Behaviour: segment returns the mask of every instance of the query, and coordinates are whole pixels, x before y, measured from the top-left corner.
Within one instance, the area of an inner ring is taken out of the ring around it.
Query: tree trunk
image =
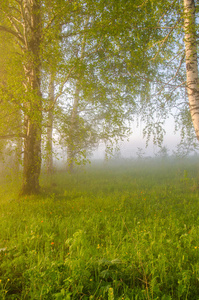
[[[185,43],[186,65],[187,88],[187,91],[190,109],[191,116],[197,139],[199,140],[199,83],[198,74],[197,51],[196,34],[195,17],[195,5],[194,0],[184,0],[184,21]]]
[[[47,137],[46,150],[47,154],[46,161],[47,172],[48,174],[52,174],[53,170],[53,153],[52,155],[53,149],[53,139],[52,141],[53,135],[53,108],[48,112],[48,116],[47,133]],[[52,73],[50,74],[49,93],[49,100],[50,104],[53,104],[54,102],[54,81]]]
[[[17,174],[19,174],[21,165],[22,151],[22,145],[23,147],[22,138],[20,137],[18,137],[16,142],[15,153],[15,161],[14,166],[16,175]]]
[[[80,84],[79,77],[77,80],[75,93],[74,95],[74,99],[73,108],[71,114],[69,132],[67,146],[67,167],[68,171],[72,173],[74,167],[75,155],[75,141],[74,143],[76,136],[76,130],[78,119],[78,112],[79,98],[80,88]]]
[[[69,172],[72,172],[73,170],[75,159],[76,152],[75,145],[75,141],[77,133],[78,112],[79,100],[81,81],[81,75],[83,74],[78,73],[77,75],[76,88],[75,86],[74,101],[73,106],[71,114],[69,132],[67,146],[67,168]],[[85,53],[85,49],[86,39],[85,34],[84,34],[81,45],[80,56],[80,65],[82,61],[83,61]],[[84,29],[87,27],[88,23],[88,19],[86,19]]]
[[[38,124],[33,122],[27,122],[29,123],[28,128],[29,128],[29,132],[28,132],[24,142],[24,151],[23,172],[23,182],[21,194],[31,194],[38,193],[40,188],[39,183],[39,178],[41,167],[41,135],[39,127],[38,129]]]
[[[23,176],[23,182],[21,194],[31,194],[36,193],[40,190],[39,179],[41,168],[41,138],[42,104],[40,86],[40,52],[41,30],[40,4],[40,0],[24,0],[23,5],[24,28],[25,50],[27,57],[24,67],[26,78],[25,84],[28,92],[29,90],[31,99],[24,104],[24,109],[25,113],[24,120],[24,128],[25,132],[24,147]]]

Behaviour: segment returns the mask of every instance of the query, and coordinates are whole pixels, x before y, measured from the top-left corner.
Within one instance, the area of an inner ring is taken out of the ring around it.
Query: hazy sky
[[[136,153],[138,150],[138,148],[142,148],[143,150],[146,154],[146,156],[153,156],[156,152],[160,151],[159,150],[158,146],[153,145],[152,141],[150,142],[148,147],[146,148],[145,149],[146,143],[146,139],[143,139],[143,136],[142,131],[144,127],[144,124],[140,124],[139,128],[133,122],[132,126],[132,130],[133,132],[129,139],[129,141],[126,140],[120,143],[120,145],[121,153],[122,157],[136,157]],[[170,154],[172,154],[172,152],[180,141],[180,133],[174,134],[174,121],[171,119],[166,122],[165,126],[166,134],[164,138],[163,146],[165,146],[170,150]],[[100,158],[100,159],[104,158],[104,152],[105,148],[103,144],[99,146],[98,150],[93,153],[93,158]]]

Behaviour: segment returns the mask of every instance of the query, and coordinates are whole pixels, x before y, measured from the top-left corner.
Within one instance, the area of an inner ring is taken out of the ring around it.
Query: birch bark
[[[198,73],[197,50],[196,36],[195,25],[195,5],[194,0],[184,0],[184,21],[185,43],[186,65],[187,88],[187,91],[190,109],[191,116],[196,135],[196,136],[199,141],[199,82]]]
[[[13,6],[5,5],[1,8],[9,22],[9,26],[0,25],[0,30],[12,35],[16,38],[21,48],[23,60],[23,66],[25,75],[24,84],[26,88],[27,96],[22,103],[22,107],[24,118],[24,132],[22,135],[24,139],[23,152],[23,180],[21,194],[26,194],[37,193],[39,190],[39,179],[41,167],[41,137],[42,105],[40,85],[40,56],[41,34],[41,5],[40,0],[18,0],[13,2]],[[12,11],[19,14],[17,19]]]
[[[53,108],[49,110],[48,114],[48,118],[47,137],[47,141],[46,145],[47,155],[47,162],[46,160],[47,168],[47,173],[50,174],[53,172],[53,157],[52,153],[53,149],[53,119],[54,105],[53,106],[54,101],[54,79],[52,73],[52,71],[50,75],[49,92],[49,99],[50,105],[53,105],[52,107]]]
[[[79,101],[80,85],[80,81],[78,77],[76,84],[76,88],[75,90],[73,106],[71,114],[69,132],[67,142],[67,168],[70,173],[73,171],[75,156],[75,143],[74,141],[76,137],[76,129],[78,120],[78,109]]]
[[[24,104],[24,109],[25,113],[24,120],[24,132],[25,130],[24,148],[23,177],[22,194],[27,194],[36,193],[40,190],[39,183],[39,179],[41,167],[41,122],[42,116],[41,112],[42,106],[40,86],[40,53],[41,31],[40,1],[41,0],[23,0],[21,3],[21,12],[24,22],[23,26],[24,30],[23,35],[25,43],[25,55],[26,59],[24,65],[24,69],[26,77],[25,86],[26,84],[27,93],[30,89],[30,97],[31,99]]]

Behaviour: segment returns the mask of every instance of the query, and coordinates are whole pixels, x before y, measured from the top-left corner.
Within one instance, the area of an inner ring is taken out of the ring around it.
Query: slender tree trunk
[[[29,194],[36,193],[40,190],[39,179],[41,168],[41,136],[42,106],[40,86],[40,51],[41,31],[40,0],[24,0],[23,2],[24,32],[27,59],[24,65],[24,68],[26,76],[26,83],[27,90],[31,92],[31,99],[25,103],[24,108],[25,113],[24,122],[25,137],[24,142],[24,150],[23,173],[23,182],[21,194]]]
[[[71,114],[70,122],[69,133],[67,143],[67,168],[69,172],[72,172],[74,167],[75,155],[75,144],[74,142],[76,138],[76,131],[78,119],[78,112],[79,98],[80,88],[80,84],[79,77],[77,80],[75,93],[74,95],[74,99],[73,108]]]
[[[46,160],[47,168],[47,172],[48,174],[52,174],[53,170],[53,107],[48,113],[48,117],[47,134],[47,141],[46,146],[47,156]],[[49,100],[50,104],[53,104],[54,102],[54,81],[52,73],[50,74],[49,93]]]
[[[197,139],[199,140],[199,81],[198,74],[197,51],[196,34],[195,13],[195,5],[194,0],[184,0],[184,20],[185,42],[186,64],[187,89],[187,91],[190,109],[191,116],[194,127],[196,134]]]
[[[77,130],[78,114],[79,98],[81,87],[80,89],[81,83],[81,76],[80,72],[77,76],[77,78],[74,96],[74,101],[72,110],[71,114],[69,132],[67,146],[67,168],[71,173],[73,170],[75,160],[76,150],[75,140],[77,137]],[[84,34],[81,45],[80,60],[80,65],[84,58],[85,52],[85,45],[86,41],[85,34]],[[88,18],[85,23],[84,29],[85,28],[86,28],[88,24]]]
[[[23,145],[21,136],[20,138],[19,136],[16,143],[15,154],[15,162],[14,164],[15,172],[17,175],[20,171],[21,164],[22,154],[22,147]]]

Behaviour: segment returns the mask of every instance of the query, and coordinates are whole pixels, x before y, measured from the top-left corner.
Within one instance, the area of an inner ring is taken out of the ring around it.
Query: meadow
[[[63,171],[56,172],[50,177],[44,174],[41,179],[42,191],[40,195],[19,197],[17,193],[21,177],[16,178],[15,174],[9,174],[1,178],[0,185],[0,299],[42,299],[50,300],[89,299],[126,300],[159,299],[163,300],[180,299],[186,299],[195,300],[199,299],[199,166],[196,160],[190,159],[184,161],[179,160],[165,161],[124,161],[117,164],[100,164],[78,171],[71,175]]]

